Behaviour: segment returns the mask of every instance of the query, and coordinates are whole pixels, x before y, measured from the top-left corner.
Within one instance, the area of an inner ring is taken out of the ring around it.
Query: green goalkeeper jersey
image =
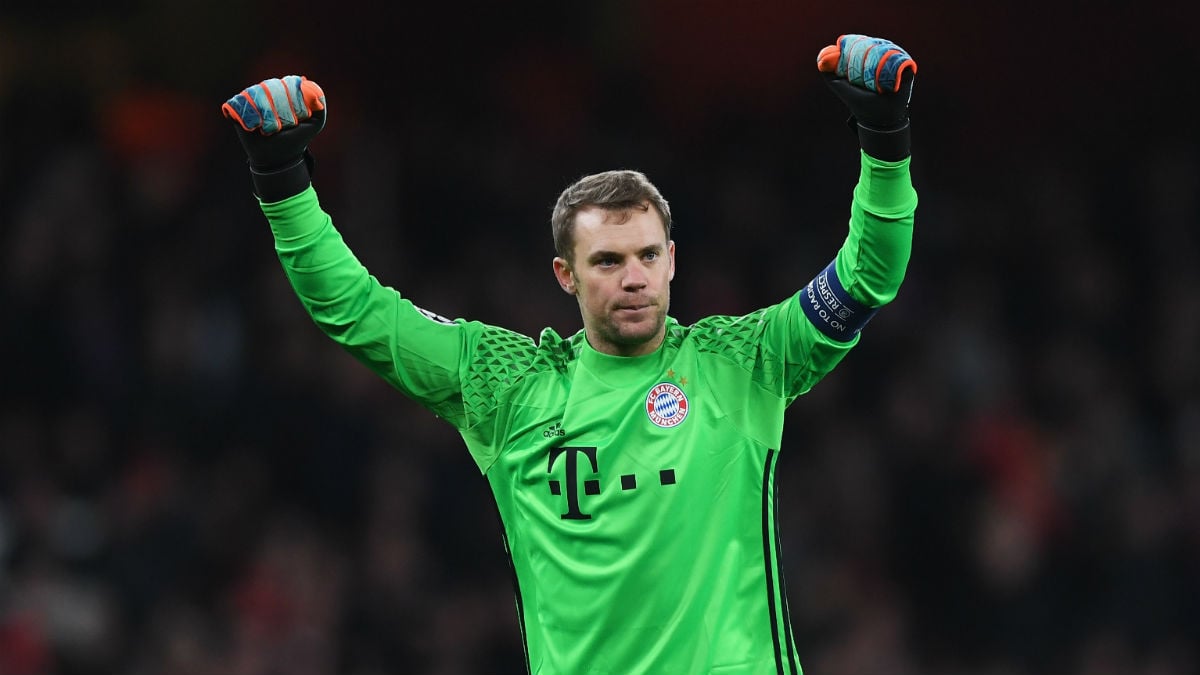
[[[392,385],[456,427],[495,494],[516,579],[518,611],[530,672],[547,675],[753,675],[800,672],[789,620],[776,525],[775,474],[786,407],[831,370],[857,341],[863,313],[893,298],[907,263],[916,201],[906,161],[886,163],[865,156],[852,203],[849,235],[828,270],[791,298],[743,316],[714,316],[687,327],[668,317],[664,342],[653,354],[618,358],[593,350],[581,331],[565,338],[546,328],[538,340],[481,322],[446,319],[418,307],[372,277],[347,248],[311,189],[285,201],[262,205],[274,232],[280,259],[303,304],[324,331]]]

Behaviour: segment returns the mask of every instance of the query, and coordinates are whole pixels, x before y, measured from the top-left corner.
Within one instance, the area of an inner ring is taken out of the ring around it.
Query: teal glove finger
[[[916,66],[915,62],[907,52],[893,44],[889,50],[885,52],[880,60],[881,64],[876,71],[875,83],[876,91],[883,92],[898,92],[901,85],[902,72],[906,69],[912,69],[915,73]]]
[[[253,131],[259,129],[262,125],[262,118],[247,88],[229,100],[221,107],[227,117],[234,119],[240,124],[245,131]]]

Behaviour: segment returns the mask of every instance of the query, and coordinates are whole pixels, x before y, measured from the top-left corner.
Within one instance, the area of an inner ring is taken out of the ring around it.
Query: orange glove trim
[[[325,95],[321,87],[316,83],[304,77],[300,86],[306,104],[311,111],[323,110],[326,108]]]
[[[875,86],[876,90],[882,92],[879,83],[879,77],[887,61],[891,54],[898,54],[902,51],[898,49],[888,49],[880,58],[874,77]],[[900,84],[899,71],[897,77],[893,91],[898,91]]]
[[[824,47],[819,53],[817,61],[818,70],[821,72],[832,73],[836,73],[837,69],[837,65],[841,56],[841,51],[839,45],[835,44]]]

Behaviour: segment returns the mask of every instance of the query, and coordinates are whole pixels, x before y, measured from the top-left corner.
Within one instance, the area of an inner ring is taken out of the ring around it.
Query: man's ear
[[[575,282],[569,262],[561,257],[555,257],[553,261],[553,270],[556,278],[561,288],[567,293],[571,295],[576,295]]]

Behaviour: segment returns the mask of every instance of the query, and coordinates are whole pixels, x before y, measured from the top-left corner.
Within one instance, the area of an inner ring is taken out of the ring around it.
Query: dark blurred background
[[[912,109],[919,208],[913,258],[904,288],[841,367],[791,408],[779,474],[788,593],[802,661],[810,674],[1181,675],[1200,671],[1200,177],[1195,3],[1068,2],[954,3],[636,2],[374,3],[121,1],[6,4],[0,12],[0,637],[0,675],[496,674],[524,673],[515,608],[491,496],[454,430],[383,384],[318,333],[283,280],[231,126],[219,116],[219,103],[261,78],[302,72],[322,84],[330,101],[329,127],[313,144],[321,202],[371,271],[427,309],[527,331],[578,329],[578,308],[552,281],[549,211],[559,191],[579,175],[609,168],[643,169],[673,204],[679,260],[672,313],[686,324],[711,313],[740,314],[786,297],[824,266],[841,242],[859,159],[841,107],[814,70],[816,51],[845,31],[882,35],[903,44],[921,64]]]

